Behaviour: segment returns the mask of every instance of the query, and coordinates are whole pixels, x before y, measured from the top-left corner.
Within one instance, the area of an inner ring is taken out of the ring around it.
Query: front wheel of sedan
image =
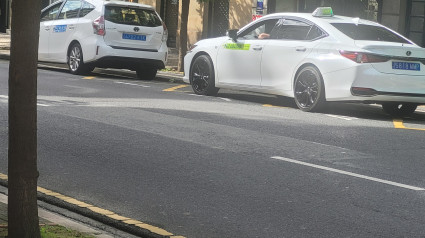
[[[386,102],[388,103],[383,103],[382,106],[383,110],[388,114],[392,116],[399,117],[403,117],[408,116],[414,113],[417,108],[417,105],[412,103],[404,103],[390,102]]]
[[[194,60],[192,67],[190,71],[190,81],[194,92],[199,95],[204,95],[213,96],[218,93],[219,89],[215,87],[215,79],[213,63],[209,57],[205,55],[201,55]]]
[[[301,69],[296,76],[294,86],[294,98],[297,105],[300,110],[308,112],[313,112],[321,110],[324,106],[326,101],[325,98],[325,93],[324,84],[321,75],[319,71],[316,67],[312,66],[308,66]]]

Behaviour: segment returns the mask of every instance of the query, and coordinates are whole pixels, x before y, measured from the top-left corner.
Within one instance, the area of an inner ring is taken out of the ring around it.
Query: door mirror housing
[[[238,29],[229,29],[227,32],[227,36],[230,37],[235,43],[237,40],[237,35]]]

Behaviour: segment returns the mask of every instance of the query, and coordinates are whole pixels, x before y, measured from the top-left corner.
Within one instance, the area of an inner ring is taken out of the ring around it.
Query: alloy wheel
[[[69,66],[71,70],[75,72],[76,71],[78,70],[80,66],[81,56],[81,51],[79,47],[78,46],[74,46],[71,51],[69,57]]]
[[[298,80],[296,81],[295,90],[295,96],[298,103],[302,108],[308,108],[312,107],[314,103],[318,100],[320,87],[319,88],[319,83],[317,77],[318,76],[311,71],[308,70],[303,72],[298,76]]]
[[[201,93],[203,94],[207,89],[209,85],[210,74],[209,70],[210,72],[209,66],[205,60],[199,60],[193,65],[192,76],[192,82],[193,88],[197,93]]]

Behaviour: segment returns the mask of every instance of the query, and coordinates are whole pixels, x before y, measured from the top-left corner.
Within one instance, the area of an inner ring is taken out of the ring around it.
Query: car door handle
[[[251,49],[258,51],[262,50],[262,47],[260,46],[256,46],[258,47],[254,47]]]
[[[76,28],[75,27],[74,25],[70,25],[69,24],[68,29],[72,30]]]
[[[51,30],[50,29],[50,27],[45,27],[44,29],[47,31]]]
[[[306,48],[304,47],[296,47],[296,51],[301,52],[305,52],[306,50]]]

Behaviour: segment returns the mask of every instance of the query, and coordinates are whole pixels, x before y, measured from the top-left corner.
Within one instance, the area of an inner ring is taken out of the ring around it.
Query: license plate
[[[123,33],[122,37],[123,39],[134,40],[146,41],[146,35],[141,35],[131,34]]]
[[[405,70],[407,70],[420,71],[420,64],[418,63],[400,62],[392,62],[392,69]]]

